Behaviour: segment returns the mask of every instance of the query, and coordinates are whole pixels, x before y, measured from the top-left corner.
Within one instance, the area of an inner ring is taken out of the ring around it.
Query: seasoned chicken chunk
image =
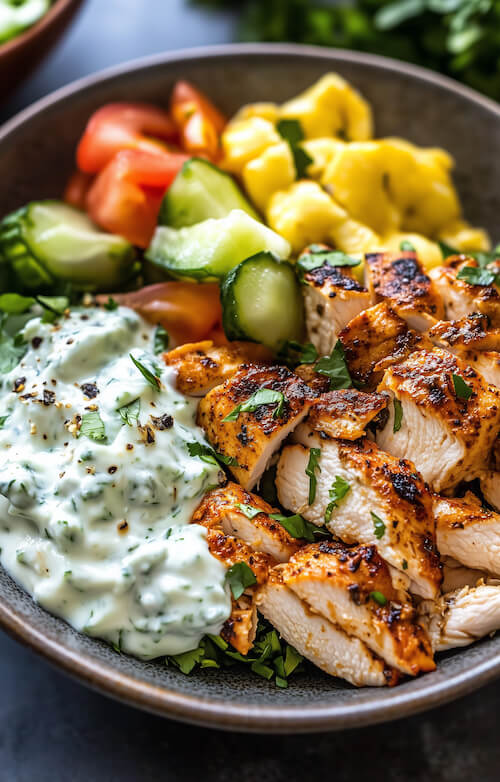
[[[376,434],[377,443],[385,450],[400,458],[411,458],[427,482],[438,492],[454,488],[462,480],[471,480],[482,471],[500,427],[500,391],[487,383],[477,372],[457,357],[445,351],[436,348],[431,351],[420,351],[413,353],[402,363],[388,368],[377,390],[390,392],[401,405],[399,427],[394,425],[395,407],[391,404],[389,419],[385,427]]]
[[[295,554],[281,570],[284,583],[316,611],[351,635],[355,635],[390,665],[409,675],[416,675],[422,671],[435,670],[431,647],[425,632],[416,621],[416,611],[403,593],[394,589],[388,567],[379,554],[375,546],[349,546],[339,541],[327,541],[305,547]]]
[[[211,445],[220,453],[235,460],[237,466],[233,463],[228,466],[238,481],[248,490],[255,486],[274,453],[289,434],[306,416],[316,395],[298,376],[281,366],[262,367],[258,365],[240,369],[231,379],[211,390],[200,403],[198,410],[198,423],[204,430]],[[255,395],[265,388],[276,401],[261,404]],[[246,403],[252,409],[245,411],[238,409]],[[252,404],[252,399],[256,399],[256,405]]]
[[[451,557],[442,556],[443,572],[442,594],[468,586],[472,587],[477,585],[478,582],[483,580],[488,577],[483,571],[466,567]]]
[[[307,424],[315,431],[324,432],[331,437],[349,440],[356,440],[364,436],[366,427],[371,423],[376,427],[384,424],[388,414],[386,410],[389,399],[388,395],[374,393],[369,394],[353,389],[341,389],[325,393],[313,404],[308,415]]]
[[[436,496],[433,503],[436,522],[436,542],[440,553],[451,557],[467,567],[481,570],[500,577],[500,515],[492,511],[485,510],[476,502],[471,502],[469,494],[466,498],[448,498]]]
[[[480,478],[480,486],[486,502],[498,511],[500,511],[500,472],[491,470],[481,473]]]
[[[468,645],[487,635],[500,629],[500,583],[480,583],[474,587],[466,586],[446,594],[435,601],[423,601],[419,607],[419,613],[428,630],[429,635],[434,651],[443,651],[449,649]]]
[[[462,360],[478,372],[484,379],[488,383],[500,389],[500,352],[483,350],[481,351],[466,351],[461,354]]]
[[[382,378],[386,367],[405,359],[412,351],[432,347],[432,343],[423,335],[409,329],[406,322],[396,314],[387,302],[382,302],[354,317],[340,333],[339,338],[343,345],[347,364],[352,378],[368,390],[375,389]]]
[[[488,316],[491,328],[500,328],[500,294],[494,285],[472,285],[465,280],[457,278],[457,274],[465,267],[478,268],[478,263],[475,259],[464,256],[455,256],[448,260],[448,265],[434,268],[430,271],[429,275],[442,299],[445,307],[445,316],[447,320],[458,320],[472,313],[479,313]]]
[[[370,306],[370,294],[352,275],[345,267],[336,267],[325,264],[304,274],[303,279],[303,290],[307,331],[308,337],[321,355],[329,355],[336,344],[340,332],[353,318],[365,309]]]
[[[256,579],[256,585],[246,588],[245,592],[236,600],[232,598],[232,609],[230,617],[225,622],[221,632],[223,638],[242,654],[246,655],[251,648],[256,635],[257,619],[255,598],[257,588],[266,582],[270,568],[275,564],[274,560],[266,554],[254,551],[244,543],[234,537],[226,535],[219,529],[207,528],[207,542],[210,553],[228,568],[243,561],[252,571]]]
[[[467,353],[471,351],[500,351],[500,329],[490,329],[488,317],[483,314],[473,313],[457,320],[445,321],[438,321],[428,332],[429,339],[438,347],[450,350],[458,354]]]
[[[276,484],[280,504],[319,526],[326,525],[331,532],[346,542],[377,546],[378,551],[395,570],[410,578],[410,590],[424,597],[435,596],[441,583],[440,563],[434,548],[434,521],[430,494],[412,463],[397,459],[381,451],[374,442],[367,439],[355,442],[321,438],[304,425],[297,430],[296,436],[302,443],[284,447],[278,465]],[[317,449],[316,490],[311,493],[311,479],[306,473],[311,457],[311,448]],[[342,498],[332,503],[335,486],[339,479],[347,484],[348,489]]]
[[[179,391],[187,395],[198,396],[204,396],[210,390],[235,374],[243,365],[251,363],[265,363],[271,361],[271,354],[268,349],[260,345],[244,342],[234,342],[226,346],[215,346],[211,340],[195,343],[186,343],[162,355],[166,365],[174,368],[177,374],[176,385]]]
[[[269,516],[279,512],[256,495],[245,491],[240,485],[230,482],[225,486],[209,491],[193,514],[191,522],[214,528],[220,528],[227,535],[232,535],[242,540],[254,550],[269,554],[278,562],[286,562],[304,542],[293,538],[281,524]]]
[[[329,378],[324,375],[316,373],[315,368],[315,364],[303,364],[298,366],[294,370],[295,374],[299,376],[318,396],[328,390],[330,385]]]
[[[418,262],[415,251],[402,251],[398,253],[388,252],[373,253],[365,255],[365,283],[370,293],[373,305],[385,299],[397,314],[407,322],[410,328],[420,331],[426,330],[434,321],[444,317],[444,309],[441,299],[437,294],[431,281]]]
[[[285,640],[296,648],[298,652],[328,674],[342,678],[356,686],[380,686],[397,684],[400,674],[372,652],[370,648],[356,637],[349,635],[338,626],[316,613],[290,589],[283,582],[281,572],[282,566],[278,566],[271,571],[269,579],[264,586],[259,589],[257,600],[259,610],[271,623]]]

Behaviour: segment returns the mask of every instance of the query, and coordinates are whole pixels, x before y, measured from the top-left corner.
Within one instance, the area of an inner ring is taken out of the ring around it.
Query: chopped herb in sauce
[[[105,426],[100,416],[98,411],[90,411],[82,416],[78,436],[85,436],[97,442],[106,440],[106,433]]]

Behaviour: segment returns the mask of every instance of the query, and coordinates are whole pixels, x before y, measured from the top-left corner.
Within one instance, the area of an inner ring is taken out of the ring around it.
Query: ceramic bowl
[[[91,112],[108,101],[139,100],[164,104],[175,80],[185,78],[200,86],[229,115],[245,102],[268,100],[282,101],[298,93],[328,71],[337,71],[360,89],[373,105],[378,135],[399,135],[421,145],[444,146],[456,159],[455,177],[468,219],[489,229],[497,242],[500,207],[500,106],[449,80],[416,67],[365,54],[286,45],[238,45],[160,55],[86,78],[49,96],[8,122],[0,131],[0,215],[34,199],[58,196],[73,165],[75,144]],[[404,716],[456,698],[488,682],[500,673],[500,636],[440,656],[437,671],[391,689],[356,689],[314,670],[296,677],[284,691],[244,670],[222,673],[210,669],[187,677],[161,662],[147,663],[116,653],[103,643],[78,634],[65,623],[42,610],[0,568],[0,623],[9,633],[30,646],[61,669],[102,692],[139,707],[167,717],[225,729],[270,732],[307,732],[359,726]]]

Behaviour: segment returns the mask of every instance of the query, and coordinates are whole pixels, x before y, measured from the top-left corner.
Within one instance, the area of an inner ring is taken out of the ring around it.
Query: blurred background
[[[336,734],[301,737],[247,736],[227,734],[176,724],[134,711],[79,686],[0,633],[0,782],[98,782],[111,780],[147,782],[152,780],[224,782],[237,778],[239,782],[305,782],[333,775],[338,782],[369,779],[378,782],[499,782],[500,753],[495,716],[500,702],[500,684],[492,685],[466,698],[426,714],[390,724]],[[8,72],[2,63],[1,54],[30,32],[15,37],[0,47],[0,85],[9,93],[0,101],[0,117],[2,121],[40,97],[81,76],[137,57],[175,49],[238,41],[294,41],[372,51],[417,62],[449,74],[498,99],[500,95],[500,0],[349,0],[339,0],[339,5],[315,0],[84,0],[67,30],[43,60],[18,88],[14,85],[20,66]],[[36,45],[29,42],[27,58]]]

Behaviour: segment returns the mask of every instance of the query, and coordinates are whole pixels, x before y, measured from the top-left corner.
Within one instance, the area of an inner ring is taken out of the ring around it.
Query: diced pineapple
[[[230,172],[241,175],[244,167],[247,163],[257,157],[269,147],[282,141],[272,122],[258,117],[249,117],[249,118],[229,123],[223,133],[221,138],[223,153],[221,167]]]
[[[302,146],[313,161],[308,167],[307,172],[310,177],[317,180],[321,180],[325,170],[337,153],[341,150],[345,143],[335,138],[322,137],[320,138],[310,139],[302,142]]]
[[[259,102],[257,103],[248,104],[239,109],[239,110],[232,120],[234,122],[252,117],[259,117],[275,124],[279,118],[279,107],[276,103],[268,102]]]
[[[409,242],[415,249],[419,260],[426,271],[443,264],[443,258],[441,250],[438,244],[428,239],[420,234],[412,233],[403,233],[399,232],[383,238],[383,249],[396,252],[400,250],[402,242]]]
[[[439,239],[454,248],[463,252],[486,251],[490,250],[491,246],[491,241],[486,231],[482,229],[473,227],[463,220],[456,220],[445,225],[439,233]]]
[[[283,140],[282,142],[269,147],[257,157],[247,163],[243,170],[243,183],[250,198],[260,211],[264,213],[271,198],[277,190],[286,190],[295,180],[296,173],[293,159],[289,144]]]

